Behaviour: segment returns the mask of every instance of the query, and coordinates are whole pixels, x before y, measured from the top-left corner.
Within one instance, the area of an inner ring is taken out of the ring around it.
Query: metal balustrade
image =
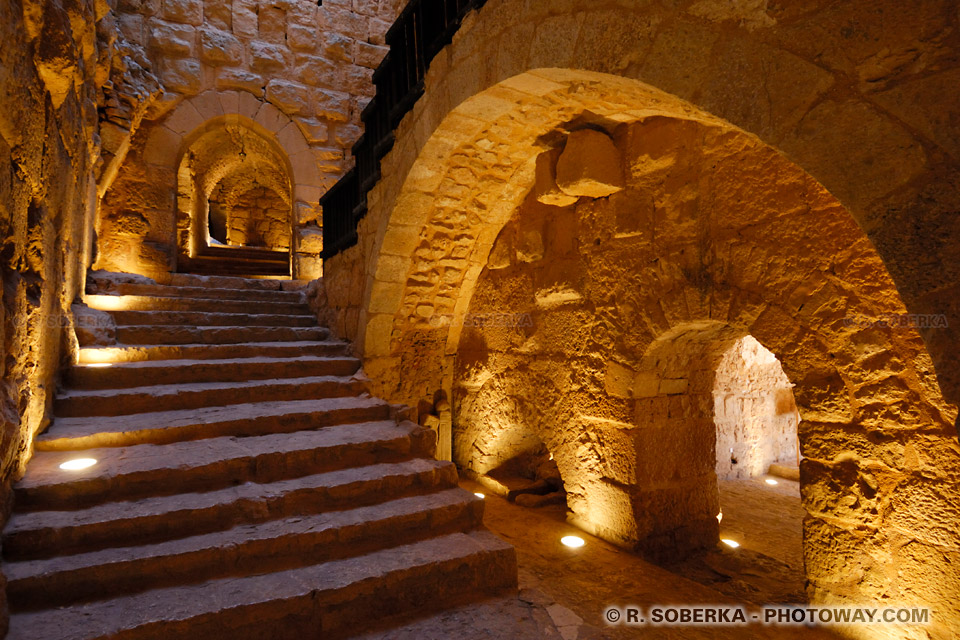
[[[482,6],[486,0],[410,0],[386,34],[385,40],[390,49],[374,73],[375,96],[360,115],[365,131],[352,148],[355,164],[320,200],[323,214],[324,242],[323,258],[327,259],[357,243],[357,226],[367,211],[367,194],[380,178],[380,161],[392,147],[394,140],[393,132],[424,92],[424,78],[431,61],[452,39],[467,13]]]

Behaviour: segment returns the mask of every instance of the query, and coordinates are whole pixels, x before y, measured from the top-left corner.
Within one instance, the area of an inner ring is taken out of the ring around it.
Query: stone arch
[[[300,228],[299,221],[314,218],[306,213],[315,209],[325,186],[314,156],[299,125],[271,103],[245,91],[222,91],[210,90],[182,101],[163,121],[161,125],[153,127],[146,143],[145,161],[175,175],[178,171],[184,154],[192,142],[215,127],[227,122],[241,123],[265,139],[278,150],[290,175],[292,204],[291,224],[292,236],[291,255],[293,259],[294,277],[311,277],[318,274],[321,231],[310,227]]]
[[[596,73],[633,79],[659,94],[657,101],[632,102],[614,96],[619,86],[607,77],[606,107],[627,106],[618,117],[637,118],[628,111],[671,107],[680,102],[702,115],[708,113],[761,138],[807,171],[843,203],[879,249],[912,313],[947,314],[950,326],[960,326],[960,311],[953,302],[960,289],[943,283],[960,281],[955,211],[960,204],[958,130],[939,115],[956,107],[949,91],[958,70],[949,44],[929,44],[928,58],[912,66],[892,64],[892,51],[915,55],[917,42],[933,42],[935,33],[949,34],[959,20],[947,2],[935,2],[916,12],[890,1],[845,3],[843,7],[811,6],[803,10],[760,4],[748,8],[708,0],[683,8],[647,3],[597,2],[532,3],[519,0],[493,0],[467,18],[451,44],[431,63],[423,95],[398,128],[395,148],[382,163],[384,178],[371,195],[369,212],[360,236],[366,236],[360,286],[366,291],[359,317],[341,318],[343,332],[358,338],[365,353],[380,357],[388,321],[379,315],[390,303],[379,302],[394,293],[381,286],[403,269],[396,259],[415,248],[417,215],[407,208],[417,194],[432,191],[439,161],[460,141],[532,97],[548,99],[559,90],[597,84]],[[955,404],[960,398],[960,376],[950,364],[959,357],[956,335],[951,331],[922,331],[946,392]],[[915,268],[920,254],[934,253],[942,270]],[[384,246],[389,259],[372,264]],[[378,337],[367,344],[369,329]]]
[[[177,224],[179,249],[193,257],[207,244],[208,200],[213,190],[234,178],[248,182],[253,180],[276,193],[284,200],[287,210],[288,237],[292,235],[294,224],[292,202],[292,189],[293,173],[288,157],[264,127],[243,116],[232,114],[208,120],[184,137],[177,163],[178,186]]]
[[[366,361],[367,372],[395,398],[409,400],[421,388],[452,384],[459,374],[452,369],[453,354],[464,339],[464,320],[475,313],[477,283],[504,242],[516,260],[539,260],[544,252],[525,240],[533,225],[560,214],[529,197],[536,155],[565,128],[585,121],[610,128],[618,148],[632,149],[624,161],[636,183],[620,194],[575,204],[580,219],[594,221],[579,231],[581,243],[603,247],[613,268],[632,263],[631,289],[598,293],[646,318],[629,337],[634,347],[626,354],[604,352],[595,359],[607,369],[564,395],[581,395],[595,413],[569,411],[559,443],[551,445],[561,469],[593,469],[581,482],[566,480],[577,523],[587,529],[632,548],[676,548],[685,535],[692,548],[706,541],[695,532],[681,530],[690,522],[670,522],[669,528],[644,527],[641,517],[667,498],[644,491],[638,462],[604,471],[603,458],[638,460],[638,451],[670,451],[665,442],[626,436],[635,426],[634,381],[654,366],[646,359],[648,345],[703,323],[718,323],[738,335],[750,334],[777,356],[792,383],[803,422],[807,570],[815,601],[863,601],[871,595],[942,603],[941,625],[949,626],[958,616],[937,585],[958,580],[950,565],[960,545],[947,529],[921,524],[929,499],[905,500],[902,495],[927,496],[954,519],[949,477],[960,458],[952,427],[956,409],[945,405],[922,340],[913,328],[878,325],[877,318],[902,316],[906,310],[874,247],[841,204],[806,173],[755,138],[720,121],[653,94],[646,97],[656,105],[622,118],[601,104],[607,90],[583,82],[569,92],[572,102],[521,102],[518,115],[507,110],[461,145],[437,135],[447,161],[438,171],[417,170],[408,177],[422,188],[403,193],[394,214],[414,224],[397,224],[384,235],[379,266],[397,273],[395,299],[385,279],[377,278],[371,304],[380,305],[388,331]],[[630,245],[645,229],[619,228],[609,209],[629,204],[639,217],[655,215],[659,206],[645,207],[642,194],[663,180],[661,160],[697,146],[726,149],[706,172],[699,168],[692,181],[707,200],[685,210],[690,190],[678,189],[673,208],[688,215],[660,222],[675,235]],[[527,304],[508,307],[516,314],[529,307],[534,314],[563,306],[588,284],[581,279],[590,259],[561,253],[522,289]],[[522,359],[529,352],[528,336],[517,326],[503,344]],[[394,353],[418,361],[447,362],[448,369],[395,367]],[[704,527],[715,516],[707,499],[698,511]],[[702,229],[694,224],[701,205],[713,215]],[[538,295],[562,280],[562,296]],[[627,84],[614,94],[622,101],[630,97]],[[719,252],[704,240],[730,246]],[[914,453],[929,446],[922,463]],[[407,246],[395,245],[408,229]],[[750,166],[754,173],[738,174],[739,166]],[[528,141],[511,156],[516,140]],[[847,554],[838,561],[837,540]],[[921,577],[934,565],[937,577]],[[501,181],[490,178],[501,166]]]

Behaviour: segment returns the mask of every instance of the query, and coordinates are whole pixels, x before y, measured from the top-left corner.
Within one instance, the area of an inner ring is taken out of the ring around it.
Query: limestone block
[[[637,398],[650,398],[659,395],[660,391],[660,380],[658,375],[654,372],[640,372],[636,374],[633,383],[633,396]]]
[[[221,0],[204,0],[203,14],[205,25],[226,31],[232,30],[232,3],[224,2]]]
[[[73,304],[71,308],[74,320],[74,326],[79,344],[84,347],[93,346],[108,346],[116,344],[116,327],[113,318],[109,313],[92,309],[83,304]]]
[[[257,72],[274,71],[278,70],[284,67],[286,63],[284,53],[284,49],[278,45],[260,41],[254,41],[250,43],[251,69]]]
[[[163,0],[161,14],[164,19],[173,22],[183,23],[198,26],[203,23],[203,5],[201,0]]]
[[[609,361],[606,366],[606,373],[604,379],[604,386],[607,393],[612,396],[624,398],[629,398],[632,394],[632,386],[634,375],[634,371],[615,362]]]
[[[319,144],[326,143],[329,138],[329,132],[327,123],[313,118],[301,118],[296,119],[297,126],[299,126],[304,137],[309,144]]]
[[[208,120],[220,116],[224,114],[223,106],[218,93],[214,91],[207,91],[190,100],[190,102],[204,120]]]
[[[264,102],[259,104],[255,115],[253,119],[258,124],[259,124],[269,131],[276,133],[289,122],[289,119],[275,106],[269,102]]]
[[[321,88],[336,88],[340,86],[341,80],[341,65],[337,64],[326,57],[314,55],[298,54],[295,58],[298,79],[309,86]]]
[[[194,43],[196,39],[196,28],[190,25],[179,24],[163,22],[158,20],[151,20],[149,24],[150,33],[149,44],[151,48],[168,56],[179,57],[189,57],[193,55]]]
[[[571,133],[568,137],[566,145],[557,162],[556,175],[558,185],[563,192],[571,196],[585,196],[593,198],[606,197],[623,189],[624,183],[620,154],[610,138],[604,133],[590,129],[582,129]]]
[[[323,233],[321,229],[313,225],[309,225],[299,231],[299,251],[303,253],[319,254],[323,248]]]
[[[292,23],[287,25],[287,43],[293,49],[298,51],[311,52],[317,50],[318,30],[315,28]]]
[[[177,108],[165,122],[165,126],[181,136],[188,134],[203,123],[204,119],[190,102],[184,102],[181,106]]]
[[[258,35],[258,0],[234,0],[232,3],[232,25],[233,33],[238,36],[244,38],[252,38]]]
[[[314,99],[317,115],[335,122],[348,122],[350,118],[350,95],[345,93],[321,89],[314,90]]]
[[[277,140],[289,156],[309,150],[309,148],[301,133],[300,129],[295,122],[289,122],[277,133]]]
[[[212,66],[234,65],[242,62],[243,47],[239,40],[232,34],[222,30],[205,27],[200,30],[201,59]]]
[[[172,167],[174,163],[182,141],[182,136],[163,126],[155,126],[150,132],[144,153],[144,161],[149,164]]]
[[[357,51],[355,61],[358,65],[371,69],[377,68],[389,49],[386,47],[367,43],[362,41],[357,43]]]
[[[244,93],[249,92],[259,96],[263,93],[264,80],[263,76],[251,72],[245,69],[239,68],[223,68],[218,71],[215,83],[216,87],[221,90],[236,89],[243,89]]]
[[[164,87],[168,90],[190,95],[198,93],[201,87],[202,79],[202,68],[198,61],[190,59],[182,59],[178,60],[164,60],[161,76]]]
[[[536,160],[534,192],[538,201],[543,204],[562,207],[574,204],[578,201],[578,197],[564,193],[557,184],[556,171],[557,162],[561,154],[562,149],[552,149],[539,155]]]
[[[311,111],[311,94],[309,88],[299,83],[280,79],[273,79],[268,82],[266,89],[266,98],[287,114],[300,114],[304,113],[309,115]]]
[[[352,52],[354,41],[346,36],[336,32],[330,32],[324,34],[322,39],[323,51],[328,58],[333,60],[347,63],[351,62],[353,57]]]

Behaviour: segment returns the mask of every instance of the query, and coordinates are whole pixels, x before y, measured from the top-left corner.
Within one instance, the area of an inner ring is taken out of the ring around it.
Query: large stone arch
[[[316,208],[318,198],[327,187],[300,126],[271,103],[244,91],[220,91],[210,90],[182,101],[159,125],[152,128],[146,143],[144,159],[147,164],[158,168],[166,174],[176,175],[184,154],[192,142],[226,122],[243,125],[272,144],[283,159],[284,169],[290,175],[292,204],[291,227],[292,240],[291,253],[295,277],[314,277],[319,274],[319,231],[298,229],[300,220],[313,218],[305,213]]]
[[[409,257],[416,245],[417,196],[435,189],[443,159],[462,141],[520,105],[606,83],[606,110],[629,120],[648,109],[694,109],[702,119],[707,112],[761,138],[810,173],[845,205],[876,245],[911,312],[946,314],[950,326],[960,326],[958,238],[960,135],[949,116],[958,107],[951,88],[960,67],[953,52],[958,19],[949,2],[932,2],[917,11],[895,2],[812,3],[801,8],[705,1],[680,9],[653,3],[586,2],[545,3],[493,0],[467,19],[452,43],[437,56],[427,74],[425,93],[398,128],[396,148],[382,162],[384,178],[370,195],[370,211],[361,229],[361,249],[340,257],[342,274],[354,273],[350,289],[364,291],[362,302],[354,297],[331,301],[353,311],[338,318],[342,332],[359,339],[363,352],[379,358],[388,322],[382,315],[393,303],[383,285],[401,279],[397,258]],[[948,395],[955,403],[960,396],[960,375],[948,364],[958,358],[955,329],[922,332]],[[615,96],[624,86],[596,72],[639,80],[656,99],[637,102]],[[531,117],[528,133],[550,129]]]
[[[615,137],[631,177],[622,193],[566,207],[546,207],[528,195],[499,234],[468,305],[454,372],[455,400],[464,399],[456,386],[489,389],[473,416],[458,410],[457,462],[470,469],[475,441],[492,431],[490,415],[506,402],[538,402],[542,411],[537,434],[554,454],[568,490],[568,503],[579,526],[621,545],[655,553],[674,553],[716,541],[715,441],[708,407],[712,373],[726,343],[749,334],[778,356],[794,388],[801,417],[802,477],[805,510],[805,559],[815,602],[906,602],[932,605],[939,613],[932,637],[956,625],[960,616],[948,593],[957,583],[958,536],[950,531],[960,517],[952,476],[960,465],[960,451],[952,427],[956,409],[944,403],[922,340],[912,327],[876,321],[905,314],[904,306],[873,247],[840,203],[804,172],[758,140],[725,124],[655,116],[621,129]],[[400,394],[415,393],[423,361],[441,359],[448,336],[445,324],[426,321],[401,336]],[[910,632],[895,628],[893,637],[912,637]],[[571,218],[579,225],[571,241]]]

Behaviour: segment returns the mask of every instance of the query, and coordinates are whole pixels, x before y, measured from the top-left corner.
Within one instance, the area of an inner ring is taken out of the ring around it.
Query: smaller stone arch
[[[283,159],[284,169],[289,173],[291,208],[290,218],[292,271],[294,277],[305,278],[319,277],[321,270],[319,255],[322,249],[322,230],[314,224],[318,214],[318,201],[325,188],[313,154],[299,125],[270,102],[243,91],[222,91],[210,90],[183,101],[168,115],[160,126],[153,127],[147,140],[144,156],[146,162],[174,174],[178,172],[185,152],[195,140],[217,127],[243,125],[271,144]]]

